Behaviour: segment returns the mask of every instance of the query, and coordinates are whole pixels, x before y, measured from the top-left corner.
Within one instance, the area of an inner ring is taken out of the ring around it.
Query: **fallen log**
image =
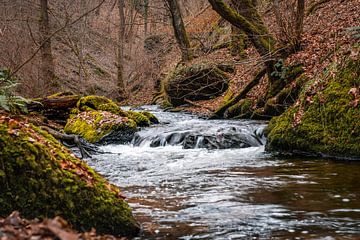
[[[43,98],[38,99],[34,99],[29,103],[27,105],[27,109],[31,112],[38,112],[49,119],[57,122],[61,124],[65,124],[70,114],[71,109],[75,107],[80,97],[79,95],[75,95],[71,94],[71,95],[65,93],[63,94],[59,94]]]

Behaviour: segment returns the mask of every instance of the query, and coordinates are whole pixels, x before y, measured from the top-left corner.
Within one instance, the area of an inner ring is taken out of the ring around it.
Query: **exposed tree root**
[[[71,134],[72,135],[61,133],[50,128],[46,126],[40,126],[41,129],[46,131],[54,137],[59,140],[69,142],[69,141],[73,143],[79,148],[81,155],[82,158],[91,157],[90,153],[81,145],[83,145],[80,140],[79,136]]]

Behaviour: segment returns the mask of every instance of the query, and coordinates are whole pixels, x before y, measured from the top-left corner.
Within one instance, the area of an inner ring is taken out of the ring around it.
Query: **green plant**
[[[22,112],[26,113],[27,111],[27,106],[28,100],[20,96],[14,94],[14,90],[18,83],[17,83],[15,78],[11,77],[10,76],[10,71],[7,69],[0,69],[0,109],[3,109],[10,112],[17,113]]]
[[[274,64],[275,69],[274,70],[271,74],[272,77],[275,77],[279,79],[285,80],[289,69],[285,66],[284,61],[283,59],[279,59],[275,65]]]

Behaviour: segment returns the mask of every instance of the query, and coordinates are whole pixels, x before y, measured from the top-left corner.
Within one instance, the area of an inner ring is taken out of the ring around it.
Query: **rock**
[[[258,146],[263,145],[253,136],[240,133],[228,133],[222,133],[214,135],[204,135],[190,134],[186,136],[183,142],[183,148],[186,149],[202,148],[211,149],[220,149],[241,148],[245,148],[253,146]]]
[[[127,115],[130,119],[134,120],[136,124],[140,127],[145,127],[150,126],[151,122],[150,122],[149,118],[140,112],[130,111],[129,112],[128,110]]]
[[[125,143],[130,142],[133,136],[137,129],[136,123],[131,119],[114,114],[109,112],[103,111],[87,111],[85,112],[80,112],[79,114],[71,116],[68,120],[66,125],[64,129],[66,133],[71,134],[75,134],[80,136],[91,143]]]
[[[349,90],[355,87],[360,89],[360,61],[358,57],[356,61],[349,59],[340,63],[333,63],[320,79],[316,79],[303,90],[297,103],[281,115],[272,119],[267,129],[268,141],[266,148],[269,151],[277,151],[283,153],[323,156],[330,156],[342,158],[360,158],[360,107],[352,104],[355,100],[353,95],[349,94]]]
[[[164,89],[167,97],[170,103],[175,107],[186,103],[186,100],[194,101],[199,100],[207,100],[215,97],[220,95],[226,91],[228,87],[229,79],[228,75],[223,71],[219,69],[216,65],[207,63],[201,63],[199,64],[195,64],[188,67],[179,67],[173,72],[168,76],[164,83]]]
[[[125,111],[120,108],[116,103],[111,100],[107,98],[102,96],[91,95],[83,97],[78,101],[77,106],[78,113],[82,111],[88,111],[99,110],[109,112],[132,120],[140,127],[145,127],[150,126],[151,122],[155,124],[159,122],[157,118],[152,114],[148,112],[144,111],[140,112],[130,111]]]
[[[98,110],[105,111],[125,117],[127,117],[127,116],[126,112],[121,109],[118,105],[111,100],[103,96],[102,96],[91,95],[80,98],[76,105],[78,110],[81,111],[85,111]]]
[[[0,195],[0,216],[7,216],[15,209],[21,212],[24,217],[45,219],[60,216],[66,219],[73,226],[80,231],[96,228],[97,232],[103,234],[134,236],[139,232],[139,226],[133,217],[130,209],[117,187],[110,184],[84,162],[75,157],[71,152],[46,132],[25,121],[3,115],[0,119]]]

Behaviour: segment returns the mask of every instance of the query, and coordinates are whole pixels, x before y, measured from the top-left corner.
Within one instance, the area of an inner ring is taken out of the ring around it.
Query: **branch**
[[[78,22],[79,21],[84,17],[91,13],[100,7],[106,0],[102,0],[98,5],[86,12],[71,22],[69,22],[67,21],[64,26],[61,27],[48,36],[39,46],[33,54],[26,60],[15,69],[12,73],[7,76],[7,79],[10,79],[12,77],[27,64],[32,60],[46,43],[47,42],[53,37],[57,34],[65,29],[69,26],[71,26]]]
[[[257,85],[265,74],[266,74],[267,70],[268,69],[264,68],[255,76],[253,80],[246,85],[241,92],[229,101],[218,109],[211,117],[211,119],[219,118],[223,117],[224,114],[227,109],[235,104],[241,100],[241,99],[245,98],[247,94],[251,91],[253,87]]]

